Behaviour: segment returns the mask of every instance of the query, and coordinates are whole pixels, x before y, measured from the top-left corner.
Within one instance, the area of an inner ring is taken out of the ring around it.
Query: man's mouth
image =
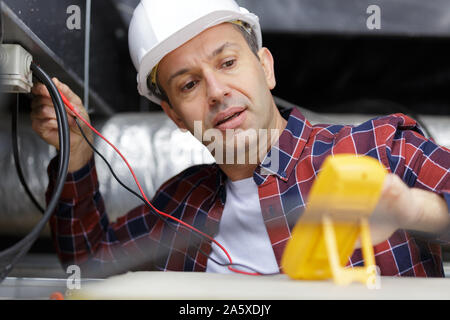
[[[233,127],[233,124],[237,126],[242,122],[234,120],[236,119],[247,109],[244,107],[232,107],[220,113],[215,117],[214,122],[214,127],[221,129],[228,129]],[[235,124],[233,123],[236,122]]]
[[[240,115],[243,111],[236,113],[218,122],[216,125],[217,126],[230,120],[234,118],[235,118]]]

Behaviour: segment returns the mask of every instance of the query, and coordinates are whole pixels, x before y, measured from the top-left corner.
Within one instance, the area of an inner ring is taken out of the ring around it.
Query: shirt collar
[[[257,167],[254,172],[253,177],[257,185],[264,183],[270,175],[276,175],[280,179],[284,181],[288,180],[303,150],[312,130],[312,126],[297,108],[293,108],[289,115],[288,121],[286,126],[276,143],[274,143],[262,162]]]

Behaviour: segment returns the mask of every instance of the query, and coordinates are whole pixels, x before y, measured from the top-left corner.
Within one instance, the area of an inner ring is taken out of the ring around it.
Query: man
[[[222,247],[172,221],[161,219],[144,205],[136,208],[113,223],[109,223],[99,190],[92,151],[81,137],[72,120],[70,172],[58,207],[50,223],[58,255],[63,264],[79,264],[85,275],[101,276],[129,270],[161,270],[229,272],[223,248],[228,251],[234,263],[244,265],[241,270],[271,273],[282,271],[280,261],[291,231],[304,209],[310,188],[324,159],[329,155],[340,153],[364,154],[376,158],[392,173],[387,176],[380,201],[372,217],[372,233],[376,261],[382,275],[443,276],[440,241],[445,241],[450,229],[450,151],[423,137],[415,121],[401,114],[377,118],[358,126],[311,125],[296,108],[285,119],[277,109],[270,91],[275,87],[274,61],[269,50],[262,47],[257,18],[236,5],[233,0],[214,1],[204,0],[187,1],[143,0],[135,11],[130,27],[130,51],[138,73],[138,87],[141,94],[158,103],[179,128],[188,130],[198,138],[197,132],[211,132],[218,141],[212,153],[219,160],[215,164],[193,166],[162,184],[152,201],[155,207],[197,228],[216,240]],[[49,95],[41,84],[32,88],[35,96],[32,106],[33,129],[46,141],[57,148],[56,122]],[[55,78],[56,85],[83,114],[87,117],[79,98]],[[47,194],[52,192],[57,170],[54,159],[49,166],[50,183]],[[361,252],[358,248],[349,259],[349,267],[361,264]],[[252,131],[263,130],[267,135],[248,135]],[[243,151],[246,161],[240,162],[236,159]],[[250,160],[256,154],[256,161]]]

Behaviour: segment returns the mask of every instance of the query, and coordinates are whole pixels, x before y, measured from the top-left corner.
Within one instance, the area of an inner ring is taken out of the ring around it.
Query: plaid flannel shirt
[[[450,151],[425,138],[414,120],[402,114],[396,114],[373,119],[356,126],[310,124],[296,108],[284,115],[289,120],[276,145],[272,146],[266,158],[274,152],[278,152],[280,165],[275,173],[263,169],[268,162],[264,161],[254,170],[253,178],[258,187],[262,216],[279,266],[285,246],[290,237],[292,229],[304,210],[309,191],[325,158],[329,155],[343,153],[367,155],[379,160],[389,172],[395,173],[409,186],[433,191],[442,195],[450,209]],[[130,270],[205,271],[212,243],[170,220],[165,222],[144,205],[135,208],[113,223],[109,222],[99,188],[93,157],[86,166],[75,172],[69,173],[58,205],[50,221],[53,238],[57,253],[63,265],[78,264],[87,276],[105,276]],[[155,207],[190,224],[213,237],[217,234],[226,199],[225,184],[226,177],[216,163],[190,167],[164,183],[156,193],[152,201]],[[448,233],[441,239],[424,238],[405,230],[397,230],[389,239],[374,246],[375,259],[382,275],[437,277],[444,276],[442,263],[441,244],[448,241]],[[56,158],[51,161],[48,169],[49,177],[48,200],[53,191],[57,173]],[[348,267],[363,265],[361,250],[357,248],[349,259]]]

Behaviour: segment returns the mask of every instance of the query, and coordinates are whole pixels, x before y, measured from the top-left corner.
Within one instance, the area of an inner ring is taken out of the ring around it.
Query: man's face
[[[200,120],[203,132],[212,128],[222,131],[224,135],[227,129],[241,130],[256,129],[268,129],[272,127],[274,121],[276,108],[270,91],[275,85],[273,69],[273,59],[268,49],[264,48],[258,52],[259,60],[251,50],[241,33],[231,23],[225,23],[208,29],[164,57],[158,65],[158,81],[168,96],[171,106],[165,102],[161,103],[164,110],[180,128],[186,129],[194,134],[194,121],[198,125]]]

